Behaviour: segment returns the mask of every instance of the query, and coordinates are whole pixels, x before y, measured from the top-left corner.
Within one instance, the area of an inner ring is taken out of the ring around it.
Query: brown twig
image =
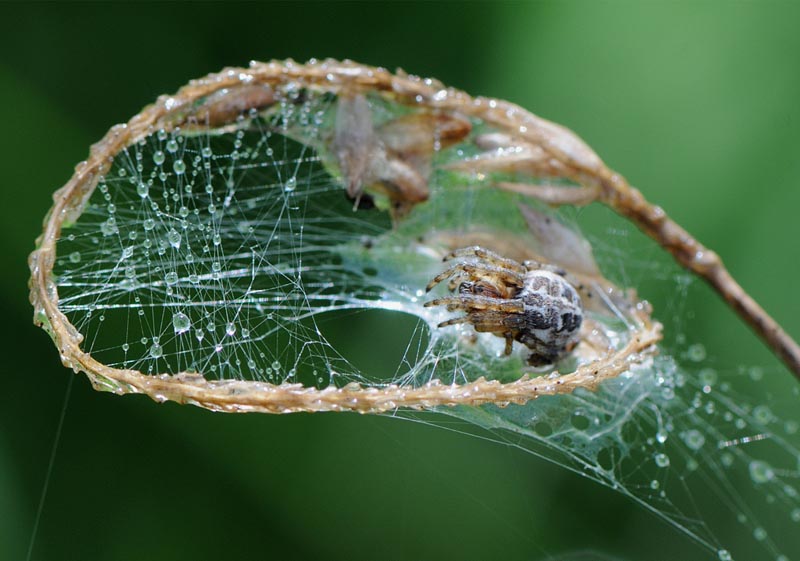
[[[789,335],[736,281],[728,271],[718,255],[701,244],[685,230],[669,218],[662,209],[647,202],[639,191],[629,186],[622,176],[609,173],[602,181],[603,190],[600,196],[602,201],[633,221],[643,231],[671,253],[678,263],[706,280],[760,337],[800,380],[800,347]]]
[[[800,376],[800,348],[732,278],[716,255],[709,251],[604,165],[598,156],[570,131],[507,102],[486,98],[474,98],[437,82],[342,61],[313,61],[305,65],[286,61],[252,64],[250,68],[231,68],[192,82],[172,96],[163,96],[125,124],[113,127],[103,139],[92,147],[88,160],[78,165],[72,179],[53,195],[54,202],[29,263],[32,275],[30,285],[35,322],[51,333],[66,366],[87,373],[96,388],[119,393],[144,393],[159,401],[172,400],[217,410],[242,412],[341,411],[380,412],[402,407],[432,407],[442,405],[521,402],[546,394],[568,393],[579,387],[592,388],[602,380],[613,377],[648,359],[661,335],[661,326],[644,313],[628,344],[600,360],[582,365],[573,373],[545,380],[524,378],[505,384],[481,379],[463,385],[445,385],[436,382],[419,387],[367,387],[352,385],[342,388],[319,389],[292,384],[275,385],[261,382],[207,380],[199,374],[149,375],[100,363],[81,348],[83,337],[58,308],[58,294],[53,275],[57,244],[62,225],[77,219],[112,158],[123,149],[160,129],[198,126],[272,101],[274,89],[291,83],[337,94],[345,90],[369,91],[407,105],[454,112],[480,119],[530,144],[548,157],[542,160],[548,174],[566,177],[597,193],[598,199],[634,222],[670,252],[685,267],[706,279],[773,349],[796,375]],[[539,160],[530,163],[534,172]]]

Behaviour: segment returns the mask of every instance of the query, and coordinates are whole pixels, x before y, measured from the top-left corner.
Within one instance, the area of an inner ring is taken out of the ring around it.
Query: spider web
[[[460,384],[483,376],[511,382],[525,370],[525,348],[503,357],[503,340],[488,334],[475,335],[470,327],[432,328],[450,313],[423,307],[425,284],[441,270],[441,249],[451,237],[474,235],[476,226],[487,226],[524,244],[536,244],[517,208],[520,195],[484,188],[484,177],[455,172],[448,165],[479,153],[469,141],[437,152],[431,169],[430,200],[394,224],[385,199],[366,197],[358,208],[346,197],[334,158],[325,147],[331,138],[337,98],[294,90],[269,110],[244,112],[226,126],[160,130],[120,152],[87,201],[78,220],[63,227],[54,268],[60,309],[83,336],[83,349],[105,365],[152,374],[198,372],[209,378],[301,383],[306,386],[396,385],[415,387],[435,379]],[[446,416],[466,422],[455,430],[480,434],[536,454],[623,494],[664,519],[719,559],[787,559],[800,555],[797,535],[800,513],[797,421],[781,419],[767,407],[747,400],[758,373],[722,372],[706,366],[703,346],[693,345],[678,359],[663,352],[592,391],[542,397],[523,405],[440,408],[435,414],[398,411],[398,415],[449,427]],[[684,301],[688,278],[669,266],[637,258],[596,237],[593,251],[603,267],[615,271],[620,285],[631,286],[632,277],[654,275],[670,285],[678,302]],[[629,336],[628,317],[612,314],[589,314],[609,341],[621,348]],[[375,122],[383,124],[407,110],[378,97],[369,99]],[[387,348],[378,371],[362,368],[364,351]],[[360,324],[369,326],[370,337],[355,341],[345,335]],[[483,131],[483,123],[472,121],[474,132]],[[564,211],[567,222],[581,217]]]
[[[350,270],[329,247],[360,243],[361,238],[378,235],[389,227],[384,218],[347,215],[348,203],[330,189],[330,180],[313,151],[274,131],[275,127],[254,118],[246,130],[214,135],[157,134],[120,154],[112,172],[102,180],[78,223],[58,245],[67,268],[59,274],[60,309],[88,336],[92,355],[107,364],[147,372],[203,372],[223,379],[232,377],[276,382],[301,379],[296,366],[314,363],[315,383],[328,383],[334,374],[357,380],[358,374],[322,336],[314,320],[314,313],[358,307],[379,300],[380,290],[372,283],[363,283],[364,272]]]

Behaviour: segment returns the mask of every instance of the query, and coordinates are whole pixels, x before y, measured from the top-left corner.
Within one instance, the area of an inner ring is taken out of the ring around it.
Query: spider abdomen
[[[580,327],[583,320],[583,308],[581,300],[575,288],[560,275],[546,270],[534,270],[526,273],[523,286],[517,296],[524,303],[524,312],[516,318],[515,339],[533,351],[528,362],[535,365],[550,364],[560,359],[578,343]]]

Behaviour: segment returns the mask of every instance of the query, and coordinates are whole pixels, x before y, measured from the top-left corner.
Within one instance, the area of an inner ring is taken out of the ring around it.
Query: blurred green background
[[[152,4],[0,5],[0,110],[5,133],[0,138],[4,190],[2,303],[5,314],[2,406],[0,420],[0,559],[21,559],[25,556],[70,372],[63,368],[46,334],[31,325],[26,261],[54,190],[67,181],[74,166],[112,124],[125,121],[159,94],[173,91],[192,78],[252,59],[338,57],[433,76],[471,93],[506,98],[577,131],[603,158],[721,256],[746,289],[795,336],[800,336],[798,311],[800,164],[800,8],[796,2],[697,2],[563,2],[436,4]],[[151,400],[94,393],[83,376],[75,378],[33,553],[33,559],[493,559],[548,559],[586,549],[626,560],[705,559],[710,554],[615,493],[519,451],[418,423],[356,415],[226,416]],[[643,263],[652,247],[618,270],[656,304],[656,314],[666,322],[673,351],[680,353],[679,335],[706,344],[710,364],[727,373],[755,364],[765,368],[765,381],[758,389],[778,410],[797,419],[795,381],[713,294],[697,282],[685,296],[674,281],[652,282]]]

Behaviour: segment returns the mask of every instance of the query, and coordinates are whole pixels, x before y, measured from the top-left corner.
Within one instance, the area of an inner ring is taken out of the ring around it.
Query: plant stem
[[[718,255],[704,246],[666,214],[663,209],[648,202],[637,189],[630,186],[621,175],[610,172],[601,180],[600,200],[631,220],[643,231],[671,253],[678,263],[706,280],[784,363],[800,381],[800,346],[793,339],[736,281],[728,271]]]

